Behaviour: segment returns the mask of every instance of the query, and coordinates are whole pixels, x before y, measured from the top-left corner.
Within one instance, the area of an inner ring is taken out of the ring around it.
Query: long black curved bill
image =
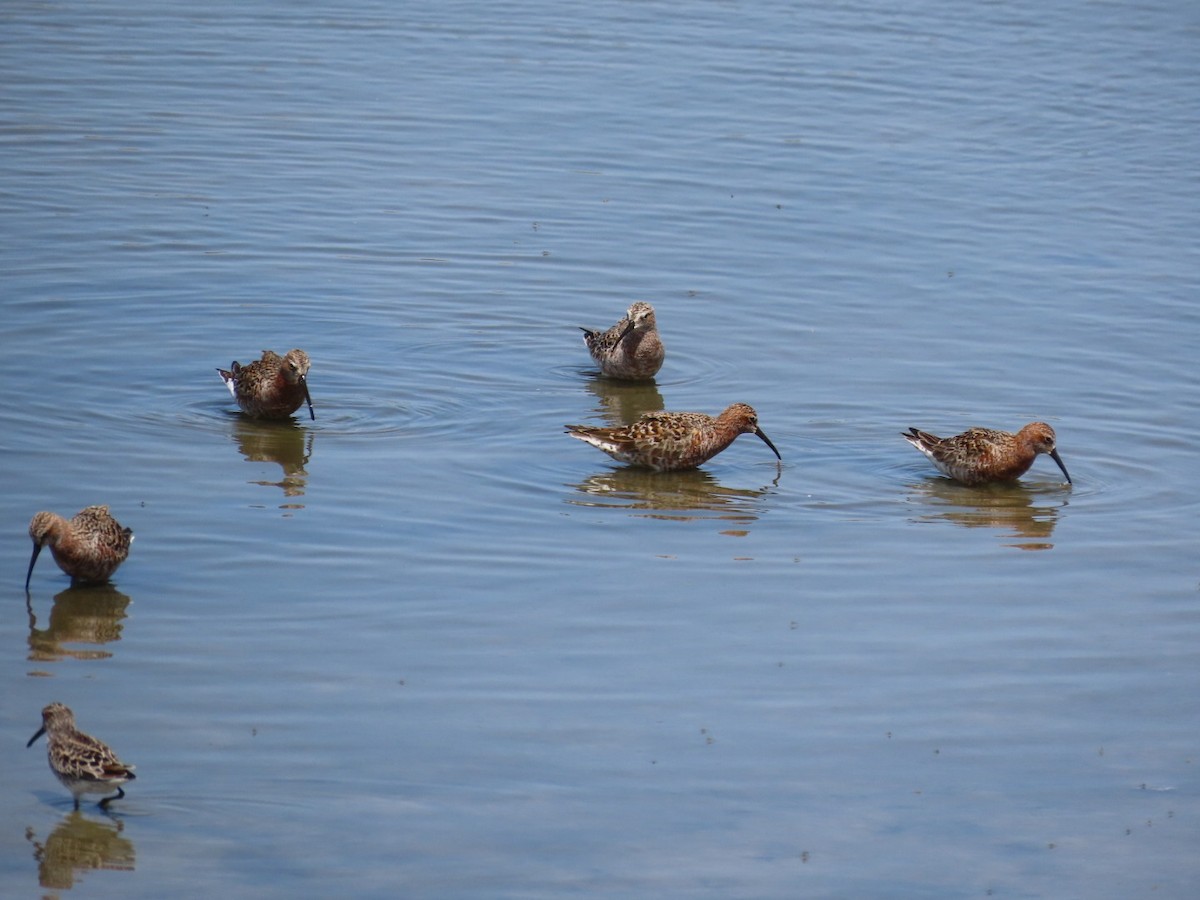
[[[782,458],[779,452],[773,443],[761,429],[756,429],[755,433],[761,438],[774,453],[781,462]]]
[[[25,588],[26,592],[28,592],[32,573],[34,566],[42,548],[42,544],[34,543],[33,550],[27,573]]]
[[[1051,457],[1057,464],[1066,478],[1068,484],[1073,484],[1068,472],[1056,449],[1050,451],[1049,454]]]
[[[310,412],[310,418],[315,421],[315,414],[308,388],[306,378],[301,378],[301,384],[303,388],[304,396]]]

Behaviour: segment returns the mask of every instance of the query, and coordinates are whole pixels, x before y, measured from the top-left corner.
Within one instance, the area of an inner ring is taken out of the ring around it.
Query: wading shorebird
[[[959,435],[943,438],[912,428],[902,435],[910,444],[927,456],[940,472],[966,485],[1015,481],[1031,467],[1038,454],[1047,453],[1063,472],[1068,484],[1073,483],[1056,449],[1056,436],[1052,426],[1042,422],[1033,422],[1026,425],[1015,434],[986,428],[971,428]]]
[[[261,358],[244,366],[234,361],[229,370],[217,368],[225,384],[243,412],[254,417],[266,419],[286,419],[304,403],[308,404],[311,420],[315,418],[306,378],[310,368],[310,358],[301,349],[292,349],[282,357],[270,350],[263,350]]]
[[[106,809],[109,803],[125,796],[122,785],[134,779],[133,766],[122,762],[106,744],[78,730],[76,726],[73,712],[60,702],[48,704],[42,711],[43,726],[26,742],[28,748],[43,734],[47,735],[49,766],[59,781],[74,795],[74,809],[79,810],[80,797],[86,794],[109,794],[115,789],[118,793],[99,801],[99,806]]]
[[[106,505],[86,507],[70,520],[48,511],[38,512],[31,521],[28,532],[34,544],[25,584],[27,592],[36,561],[43,547],[49,545],[57,566],[77,583],[104,583],[127,557],[134,537],[130,529],[122,527],[110,513]]]
[[[606,377],[629,380],[643,380],[652,378],[662,366],[665,351],[657,330],[654,308],[649,304],[639,301],[632,304],[623,318],[606,331],[600,332],[582,328],[584,335],[583,339],[592,358]]]
[[[754,433],[782,460],[778,450],[758,425],[757,412],[747,404],[736,402],[715,418],[705,414],[692,412],[656,412],[645,415],[632,424],[618,427],[595,427],[580,425],[566,425],[567,433],[596,447],[619,461],[660,471],[675,471],[695,468],[724,450],[741,434]]]

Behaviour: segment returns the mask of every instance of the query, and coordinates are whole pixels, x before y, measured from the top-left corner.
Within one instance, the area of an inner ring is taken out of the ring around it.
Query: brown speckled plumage
[[[283,419],[295,412],[303,403],[307,403],[311,418],[316,420],[307,384],[307,377],[310,367],[310,359],[302,349],[292,349],[282,357],[270,350],[263,350],[260,359],[244,366],[234,361],[229,370],[217,369],[230,392],[244,413],[254,417],[268,419]]]
[[[1044,422],[1034,422],[1026,425],[1015,434],[986,428],[971,428],[956,436],[943,438],[912,428],[902,435],[910,444],[927,456],[937,469],[946,475],[966,485],[1015,481],[1031,467],[1038,454],[1046,453],[1057,463],[1070,485],[1071,479],[1056,449],[1056,436],[1052,427]]]
[[[55,702],[48,705],[42,711],[43,726],[28,740],[27,748],[43,735],[47,735],[49,764],[56,777],[73,794],[75,810],[79,808],[80,797],[89,793],[107,794],[116,789],[116,795],[102,799],[98,804],[105,808],[111,801],[125,796],[122,785],[134,779],[133,766],[122,762],[106,744],[78,730],[71,710],[62,703]]]
[[[600,368],[603,375],[614,378],[630,380],[645,380],[653,377],[661,367],[666,354],[656,327],[655,311],[650,304],[640,301],[632,304],[623,318],[605,332],[584,329],[584,341],[593,360]]]
[[[660,471],[674,471],[695,468],[727,448],[739,435],[748,433],[757,434],[780,459],[778,450],[759,427],[756,411],[745,403],[735,403],[715,418],[705,414],[690,412],[658,412],[645,415],[633,424],[617,427],[566,426],[567,433],[594,446],[620,461]]]
[[[127,557],[133,538],[131,530],[123,527],[110,514],[107,506],[89,506],[70,519],[51,512],[43,511],[36,514],[31,521],[28,532],[34,544],[25,586],[27,591],[35,563],[43,547],[48,545],[57,565],[77,583],[101,583],[107,580]]]

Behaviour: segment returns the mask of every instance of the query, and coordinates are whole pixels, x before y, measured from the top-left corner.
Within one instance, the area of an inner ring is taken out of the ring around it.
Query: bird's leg
[[[124,798],[125,793],[122,787],[118,786],[116,795],[104,798],[97,804],[101,808],[107,810],[110,803],[116,800]]]

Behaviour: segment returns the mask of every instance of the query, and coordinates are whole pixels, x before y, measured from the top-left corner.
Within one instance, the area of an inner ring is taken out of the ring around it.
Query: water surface
[[[102,2],[10,3],[0,15],[2,272],[1,571],[11,589],[0,629],[4,762],[0,880],[7,897],[74,889],[90,896],[785,897],[1193,897],[1200,874],[1198,494],[1195,484],[1200,203],[1196,178],[1200,19],[1186,4],[1000,3],[948,13],[937,5],[660,4],[276,4],[219,2],[194,10]],[[562,433],[565,422],[625,422],[652,408],[717,412],[735,400],[752,403],[785,462],[748,436],[696,472],[657,476],[628,469]],[[1043,458],[1017,486],[972,491],[943,480],[898,434],[911,425],[948,435],[973,424],[1012,429],[1037,418],[1055,426],[1073,487]],[[73,589],[45,553],[24,596],[28,519],[40,508],[68,514],[104,502],[138,538],[110,588]],[[139,768],[125,801],[77,813],[28,739],[52,699]],[[214,368],[294,346],[309,352],[316,419],[263,425],[238,416]],[[608,327],[635,298],[655,305],[668,357],[654,385],[614,386],[592,371],[577,326]]]

